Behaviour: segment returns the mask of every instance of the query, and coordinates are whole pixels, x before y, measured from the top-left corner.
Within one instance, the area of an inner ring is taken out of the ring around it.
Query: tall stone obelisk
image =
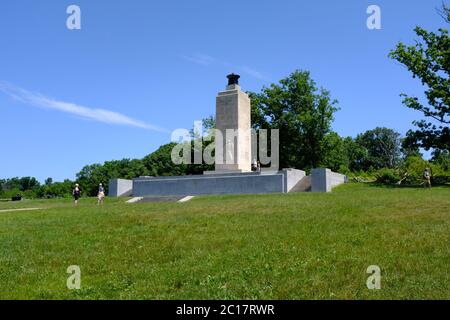
[[[216,172],[246,172],[251,171],[251,104],[248,95],[240,89],[239,82],[240,75],[231,74],[227,76],[228,80],[228,84],[226,90],[219,93],[216,99],[216,129],[221,132],[223,139],[216,139],[215,151],[216,159],[215,168]]]

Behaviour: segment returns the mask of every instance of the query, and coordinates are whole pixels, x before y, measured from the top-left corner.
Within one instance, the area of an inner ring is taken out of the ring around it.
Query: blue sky
[[[402,106],[400,92],[422,96],[423,89],[419,81],[412,78],[406,69],[386,56],[399,40],[411,44],[416,37],[412,29],[417,25],[434,30],[444,25],[436,10],[442,0],[393,0],[300,1],[234,0],[222,1],[200,0],[187,1],[101,0],[44,1],[6,0],[0,4],[0,132],[1,138],[0,177],[34,176],[42,181],[49,176],[57,180],[72,178],[85,165],[115,159],[142,157],[170,141],[170,132],[177,128],[191,128],[194,122],[215,113],[215,96],[226,84],[226,73],[235,72],[242,74],[241,85],[244,90],[259,91],[263,86],[279,80],[296,69],[309,70],[317,84],[331,91],[332,97],[338,99],[341,109],[337,114],[332,128],[341,135],[352,136],[377,126],[391,127],[404,134],[421,115]],[[382,14],[382,30],[368,30],[366,8],[372,4],[380,6]],[[66,9],[71,3],[81,7],[81,30],[68,30]]]

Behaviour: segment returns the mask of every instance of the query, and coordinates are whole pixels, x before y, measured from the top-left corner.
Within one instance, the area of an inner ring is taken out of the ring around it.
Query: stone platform
[[[230,173],[224,173],[190,176],[164,177],[147,177],[133,179],[133,196],[162,195],[201,195],[224,194],[254,194],[283,193],[288,192],[299,180],[305,176],[305,172],[298,170],[283,170],[274,172],[268,172]]]
[[[310,191],[317,192],[330,192],[333,187],[346,181],[345,175],[335,173],[328,169],[313,169],[311,176],[306,176],[305,172],[301,170],[291,169],[284,169],[279,171],[270,171],[239,173],[210,173],[202,175],[163,177],[142,177],[131,180],[114,179],[110,181],[109,190],[109,195],[113,197],[122,196],[144,197],[149,196],[181,196],[235,194],[262,194],[277,193],[300,192]]]

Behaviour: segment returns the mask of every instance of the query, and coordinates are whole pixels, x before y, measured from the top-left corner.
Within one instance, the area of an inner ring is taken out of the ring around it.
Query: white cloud
[[[251,68],[247,66],[243,66],[242,68],[241,66],[241,70],[245,73],[257,79],[266,81],[269,80],[265,75],[258,71]]]
[[[168,132],[167,130],[124,115],[116,112],[103,109],[91,108],[68,102],[60,101],[50,98],[38,93],[34,93],[21,88],[17,87],[5,82],[0,82],[0,91],[21,102],[32,106],[55,110],[79,116],[88,119],[109,124],[129,126],[150,130],[161,132]]]
[[[195,53],[197,54],[189,55],[182,55],[182,58],[191,62],[201,65],[205,66],[213,64],[213,63],[217,60],[212,57],[208,55],[199,53]]]

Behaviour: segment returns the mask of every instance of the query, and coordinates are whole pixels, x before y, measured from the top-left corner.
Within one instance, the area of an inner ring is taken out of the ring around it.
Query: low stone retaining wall
[[[289,192],[305,174],[303,171],[292,169],[270,172],[260,172],[211,174],[195,176],[165,177],[158,177],[138,178],[133,180],[133,196],[166,195],[201,195],[224,194],[257,194],[280,193]]]
[[[323,168],[319,168],[317,169],[313,169],[311,175],[311,192],[331,192],[333,187],[334,187],[347,182],[347,178],[345,175],[333,172],[329,169]]]
[[[120,179],[111,179],[109,182],[109,189],[108,196],[113,197],[130,196],[132,195],[133,187],[133,182],[132,180]]]

